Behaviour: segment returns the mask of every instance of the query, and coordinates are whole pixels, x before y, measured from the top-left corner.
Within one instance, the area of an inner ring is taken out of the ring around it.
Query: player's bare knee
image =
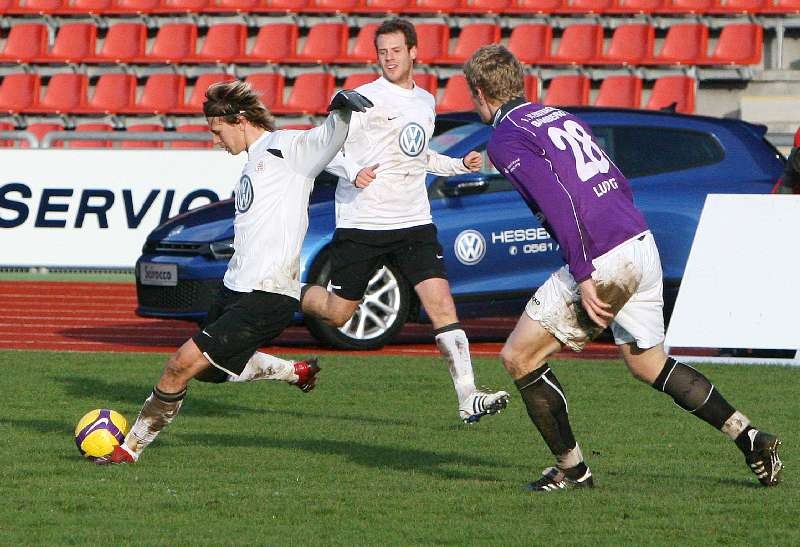
[[[536,354],[514,346],[510,344],[506,343],[500,352],[500,356],[504,367],[511,376],[516,378],[538,368],[543,363],[544,359],[538,359]]]

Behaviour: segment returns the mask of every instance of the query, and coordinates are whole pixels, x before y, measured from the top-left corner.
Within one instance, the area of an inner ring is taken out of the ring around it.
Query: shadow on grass
[[[221,434],[182,434],[176,435],[187,442],[209,446],[235,447],[274,448],[285,450],[302,450],[316,455],[340,456],[358,465],[379,469],[389,468],[399,471],[424,473],[441,478],[490,481],[497,480],[496,476],[479,474],[474,472],[449,469],[444,467],[458,465],[474,467],[498,467],[498,462],[460,453],[448,453],[393,446],[385,446],[349,441],[342,441],[331,439],[277,439],[266,436]]]
[[[256,414],[260,416],[285,416],[304,420],[311,419],[339,420],[349,422],[391,426],[416,424],[413,420],[391,419],[369,416],[347,414],[339,415],[333,412],[313,412],[263,406],[248,406],[228,403],[216,398],[211,394],[200,394],[193,392],[191,386],[186,401],[181,410],[181,416],[217,417],[236,417],[243,414]],[[66,376],[54,378],[64,386],[66,395],[72,399],[89,399],[98,401],[97,405],[113,406],[117,404],[143,403],[150,394],[152,387],[138,383],[111,380],[88,376]],[[216,389],[239,389],[240,385],[221,385]],[[267,389],[276,388],[297,389],[289,386],[263,386]],[[304,396],[298,392],[297,397]]]

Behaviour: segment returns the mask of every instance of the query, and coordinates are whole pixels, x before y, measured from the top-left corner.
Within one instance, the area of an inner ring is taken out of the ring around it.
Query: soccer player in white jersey
[[[252,89],[244,81],[219,83],[207,89],[204,110],[215,145],[234,155],[247,151],[248,158],[235,189],[234,252],[205,326],[170,357],[159,381],[146,401],[124,442],[97,463],[124,463],[137,461],[142,452],[179,411],[191,379],[215,382],[233,381],[242,382],[264,379],[283,380],[307,392],[313,389],[318,368],[315,359],[293,363],[256,351],[291,323],[300,296],[299,273],[299,254],[308,224],[308,203],[314,180],[341,147],[347,134],[352,111],[363,111],[372,104],[356,92],[345,90],[334,97],[329,108],[332,112],[323,124],[307,131],[275,130],[274,120]]]
[[[448,176],[481,170],[482,161],[480,153],[471,152],[463,158],[453,158],[436,153],[428,148],[435,121],[435,99],[431,94],[415,85],[412,77],[417,41],[414,25],[403,19],[390,19],[380,25],[376,32],[375,44],[382,77],[356,89],[376,105],[367,112],[353,115],[350,132],[343,148],[326,170],[340,177],[336,191],[336,229],[330,249],[332,258],[331,285],[333,293],[318,285],[305,285],[301,299],[302,312],[312,314],[337,327],[344,325],[354,313],[374,272],[388,259],[395,263],[414,288],[432,322],[438,349],[448,361],[459,404],[459,416],[467,423],[477,422],[484,415],[496,413],[507,405],[508,393],[476,389],[467,338],[458,321],[445,270],[442,251],[432,219],[425,181],[427,172]]]

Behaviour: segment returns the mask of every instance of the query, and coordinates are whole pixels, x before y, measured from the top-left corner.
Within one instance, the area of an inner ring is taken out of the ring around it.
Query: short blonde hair
[[[231,80],[210,85],[205,94],[206,99],[203,104],[203,111],[206,118],[217,117],[222,117],[224,121],[230,124],[236,123],[238,117],[243,117],[255,126],[271,131],[275,130],[275,119],[260,100],[257,94],[248,83],[240,80]]]
[[[477,89],[481,90],[486,98],[494,101],[505,102],[511,99],[524,96],[524,77],[522,65],[507,48],[499,44],[491,44],[479,48],[466,63],[463,69],[472,94],[477,95]]]

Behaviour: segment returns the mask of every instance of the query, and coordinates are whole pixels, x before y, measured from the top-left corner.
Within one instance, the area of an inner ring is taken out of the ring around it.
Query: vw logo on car
[[[484,238],[480,232],[472,229],[468,229],[461,232],[456,238],[454,244],[454,249],[457,259],[463,264],[469,266],[474,265],[481,261],[485,255],[486,251],[486,243]]]
[[[415,157],[419,155],[425,147],[426,141],[426,135],[424,129],[417,123],[411,122],[404,127],[399,137],[399,144],[403,153],[411,157]]]

